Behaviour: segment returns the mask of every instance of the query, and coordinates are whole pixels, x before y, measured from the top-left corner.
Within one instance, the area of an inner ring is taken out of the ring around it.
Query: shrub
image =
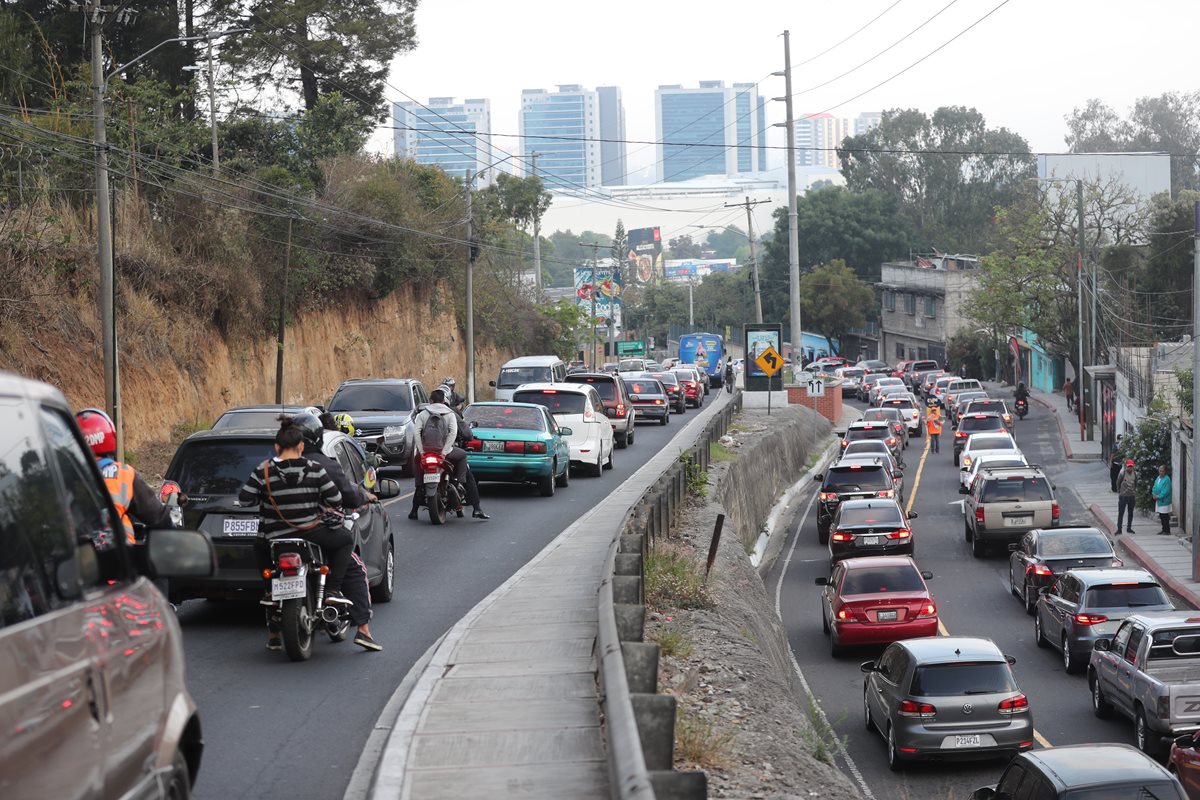
[[[704,582],[703,569],[687,546],[668,542],[658,542],[650,549],[645,568],[645,591],[647,605],[656,608],[707,608],[713,605],[712,596]]]
[[[714,723],[694,714],[679,706],[677,710],[675,730],[676,755],[678,759],[708,769],[726,767],[729,747],[734,737],[734,732],[717,727]]]

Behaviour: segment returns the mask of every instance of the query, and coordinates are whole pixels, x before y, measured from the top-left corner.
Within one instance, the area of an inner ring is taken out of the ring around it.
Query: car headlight
[[[390,425],[384,427],[383,432],[385,436],[395,435],[400,436],[405,433],[405,425]]]

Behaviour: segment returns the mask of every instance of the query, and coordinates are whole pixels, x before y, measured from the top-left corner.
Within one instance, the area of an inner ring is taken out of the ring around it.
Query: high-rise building
[[[522,92],[520,118],[525,174],[530,172],[530,156],[536,151],[538,172],[549,191],[572,193],[594,188],[601,184],[599,101],[597,92],[583,89],[580,85],[560,85],[557,92],[548,92],[543,89],[527,89]]]
[[[434,97],[425,105],[410,101],[395,103],[393,107],[394,130],[394,147],[396,155],[410,158],[422,164],[436,165],[455,177],[462,177],[467,169],[477,172],[485,168],[495,160],[492,155],[490,101],[486,99],[469,99],[457,104],[453,97]],[[492,180],[493,171],[489,169],[478,185],[485,185]]]
[[[761,171],[765,156],[761,149],[765,139],[764,104],[760,101],[755,84],[737,84],[727,88],[722,81],[701,81],[698,88],[687,88],[677,85],[660,85],[655,94],[658,161],[658,178],[660,182],[681,181],[708,175],[751,173]]]
[[[882,116],[882,112],[863,112],[858,115],[854,121],[854,125],[853,132],[855,136],[861,135],[871,129],[880,125]]]
[[[838,160],[836,149],[848,135],[850,125],[847,119],[835,117],[827,113],[820,114],[801,114],[795,122],[796,163],[798,167],[811,167],[815,166],[837,168]]]
[[[600,158],[601,184],[605,186],[624,185],[627,179],[625,113],[623,107],[620,87],[605,86],[596,88],[599,104]]]

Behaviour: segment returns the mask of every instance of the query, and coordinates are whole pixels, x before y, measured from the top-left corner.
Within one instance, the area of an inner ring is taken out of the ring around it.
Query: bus
[[[709,375],[710,385],[717,387],[722,386],[724,376],[722,370],[725,353],[723,336],[712,333],[694,333],[680,336],[679,343],[679,357],[681,363],[693,365],[701,369]]]

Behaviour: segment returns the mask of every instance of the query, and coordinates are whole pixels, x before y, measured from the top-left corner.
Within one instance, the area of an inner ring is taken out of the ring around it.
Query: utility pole
[[[694,332],[694,315],[693,296],[694,280],[690,277],[687,282],[688,292],[688,318],[689,332]]]
[[[475,259],[475,248],[472,229],[473,223],[472,197],[474,176],[471,170],[467,168],[465,176],[466,200],[466,237],[468,252],[466,268],[466,347],[467,399],[468,403],[474,403],[476,398],[475,372],[474,309],[473,286],[473,263]]]
[[[803,363],[803,350],[800,289],[797,196],[795,151],[795,125],[793,109],[792,78],[790,51],[790,33],[786,29],[783,33],[785,62],[784,69],[787,149],[789,269],[791,355],[793,366],[793,375]]]
[[[745,206],[747,218],[747,234],[749,242],[755,300],[755,319],[756,323],[762,323],[763,319],[761,296],[761,288],[758,265],[755,249],[753,229],[752,207],[756,205],[769,202],[765,200],[753,201],[747,196],[743,203],[725,204],[726,208]]]
[[[1193,331],[1192,336],[1193,356],[1192,387],[1193,409],[1192,414],[1191,471],[1189,483],[1191,488],[1191,505],[1188,511],[1188,523],[1191,531],[1192,557],[1192,581],[1200,580],[1200,487],[1200,471],[1196,468],[1200,462],[1200,416],[1197,412],[1196,398],[1200,396],[1200,201],[1194,204],[1194,228],[1193,243],[1194,253],[1193,284]],[[1181,463],[1180,470],[1187,470],[1188,464]],[[1180,498],[1183,503],[1187,503],[1187,498]]]
[[[598,249],[602,246],[598,243],[581,243],[581,246],[592,248],[591,269],[590,286],[591,306],[589,357],[589,370],[596,371],[596,300],[598,291],[596,283]],[[611,302],[609,317],[611,321],[613,304]]]
[[[1077,274],[1079,360],[1080,374],[1075,377],[1079,390],[1078,412],[1079,416],[1081,439],[1085,437],[1085,423],[1090,395],[1084,375],[1085,371],[1084,329],[1083,278],[1085,251],[1085,229],[1083,179],[1075,179],[1077,194],[1078,253]]]
[[[542,296],[542,274],[540,240],[540,213],[535,205],[535,214],[533,224],[533,237],[535,280],[535,299],[540,300]],[[538,152],[530,153],[532,177],[537,177],[537,164]]]
[[[277,346],[275,400],[277,404],[283,405],[285,331],[287,300],[293,225],[293,219],[289,215],[288,222],[282,285],[279,307],[277,329]]]
[[[214,84],[213,37],[210,33],[206,38],[207,45],[208,87],[210,115],[212,154],[212,167],[214,176],[219,175],[220,169],[217,122]]]

